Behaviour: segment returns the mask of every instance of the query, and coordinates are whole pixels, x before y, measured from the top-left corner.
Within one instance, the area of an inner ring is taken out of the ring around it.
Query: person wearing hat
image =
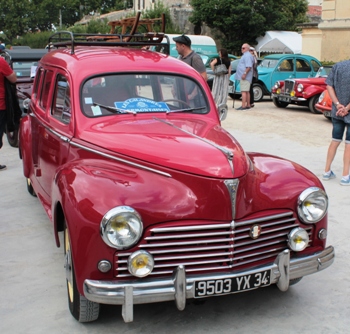
[[[17,81],[17,77],[15,72],[14,72],[6,61],[3,57],[0,57],[0,149],[3,145],[3,141],[2,140],[6,125],[6,112],[5,89],[5,78],[11,82],[11,83],[15,83]],[[0,165],[0,171],[6,169],[6,165]],[[4,46],[0,44],[0,50],[5,50]],[[4,49],[1,49],[2,46]]]
[[[252,69],[253,73],[252,84],[251,82],[250,89],[250,107],[254,107],[254,99],[253,84],[256,82],[258,82],[258,75],[257,66],[258,64],[257,57],[258,59],[256,51],[254,47],[250,47],[249,51],[252,56],[254,57],[254,61]]]
[[[201,58],[195,51],[191,49],[191,39],[187,36],[184,33],[183,35],[176,37],[173,38],[176,44],[176,49],[179,55],[179,59],[191,66],[200,73],[203,78],[207,81],[207,75],[205,67],[203,62]]]

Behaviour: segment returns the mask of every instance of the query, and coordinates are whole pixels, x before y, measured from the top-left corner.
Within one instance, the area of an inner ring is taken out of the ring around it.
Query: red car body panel
[[[295,225],[306,229],[310,236],[309,246],[299,254],[292,252],[295,259],[325,250],[326,239],[318,237],[320,231],[327,228],[327,214],[316,224],[304,224],[298,216],[298,198],[304,190],[314,186],[324,190],[319,178],[303,167],[286,159],[259,153],[246,153],[234,137],[221,127],[217,110],[209,88],[203,78],[193,68],[173,58],[155,52],[117,47],[77,47],[72,55],[69,48],[50,52],[42,58],[34,84],[29,113],[22,119],[20,131],[20,149],[25,177],[30,179],[31,184],[55,228],[56,241],[59,246],[58,232],[62,230],[64,217],[69,231],[77,288],[80,294],[84,296],[84,285],[87,280],[107,281],[128,279],[117,276],[121,266],[118,257],[126,256],[142,247],[153,234],[152,229],[202,226],[241,223],[247,224],[251,221],[275,220],[275,216],[288,215]],[[113,114],[97,117],[87,117],[82,110],[82,91],[86,81],[102,73],[136,73],[141,76],[160,74],[190,78],[198,84],[207,100],[208,112],[138,113]],[[101,220],[108,211],[119,206],[134,208],[142,218],[144,233],[138,243],[126,250],[120,251],[106,244],[101,237]],[[55,95],[58,90],[56,80],[45,81],[45,74],[55,78],[66,77],[70,88],[70,122],[63,122],[53,115]],[[239,270],[266,265],[274,261],[270,256],[239,264]],[[97,265],[102,259],[112,263],[112,270],[105,272],[98,271]],[[184,265],[191,267],[188,262],[192,255],[187,246],[180,250],[184,257]],[[211,274],[227,272],[227,267],[210,269]],[[264,245],[274,254],[281,252],[272,245]],[[230,197],[228,182],[232,181],[234,185]],[[264,229],[272,234],[274,223]],[[133,277],[133,281],[143,283],[143,278]],[[279,242],[286,247],[286,235]],[[252,257],[254,252],[250,249],[245,256]],[[206,269],[198,269],[198,274],[206,274]],[[155,273],[159,278],[165,276],[160,273]],[[173,266],[170,261],[166,266]]]

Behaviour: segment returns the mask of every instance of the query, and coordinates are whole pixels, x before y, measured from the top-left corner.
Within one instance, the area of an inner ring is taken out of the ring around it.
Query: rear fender
[[[32,146],[31,148],[32,136],[31,129],[30,120],[29,116],[26,116],[22,117],[20,122],[19,137],[19,144],[20,156],[23,162],[23,173],[26,178],[29,178],[31,174],[32,168]]]

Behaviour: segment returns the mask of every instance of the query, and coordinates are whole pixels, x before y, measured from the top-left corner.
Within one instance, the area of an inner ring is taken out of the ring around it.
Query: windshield
[[[35,73],[36,68],[38,64],[38,61],[13,61],[12,64],[13,70],[16,74],[17,77],[33,77]]]
[[[200,56],[204,64],[206,64],[208,62],[209,56],[201,54],[200,55]]]
[[[207,113],[209,110],[208,102],[200,85],[196,82],[188,78],[173,75],[155,74],[138,75],[136,74],[116,74],[95,77],[86,81],[82,89],[82,108],[83,112],[86,116],[93,117],[115,114],[137,113],[161,113],[182,112]]]
[[[327,77],[330,72],[332,68],[333,67],[327,66],[329,67],[323,67],[321,66],[318,70],[316,74],[316,77]]]
[[[278,60],[272,59],[263,59],[259,66],[257,67],[271,68],[275,68],[277,66]]]

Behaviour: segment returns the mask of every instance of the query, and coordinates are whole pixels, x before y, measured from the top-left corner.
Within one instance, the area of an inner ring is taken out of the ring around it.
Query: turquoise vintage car
[[[321,66],[322,66],[319,60],[312,56],[300,54],[273,54],[265,57],[258,66],[259,81],[253,84],[254,97],[254,101],[258,102],[262,100],[264,95],[270,95],[272,87],[278,81],[293,78],[301,78],[314,77]],[[239,98],[241,94],[239,82],[235,78],[235,73],[230,77],[229,90],[229,96],[232,98]]]

